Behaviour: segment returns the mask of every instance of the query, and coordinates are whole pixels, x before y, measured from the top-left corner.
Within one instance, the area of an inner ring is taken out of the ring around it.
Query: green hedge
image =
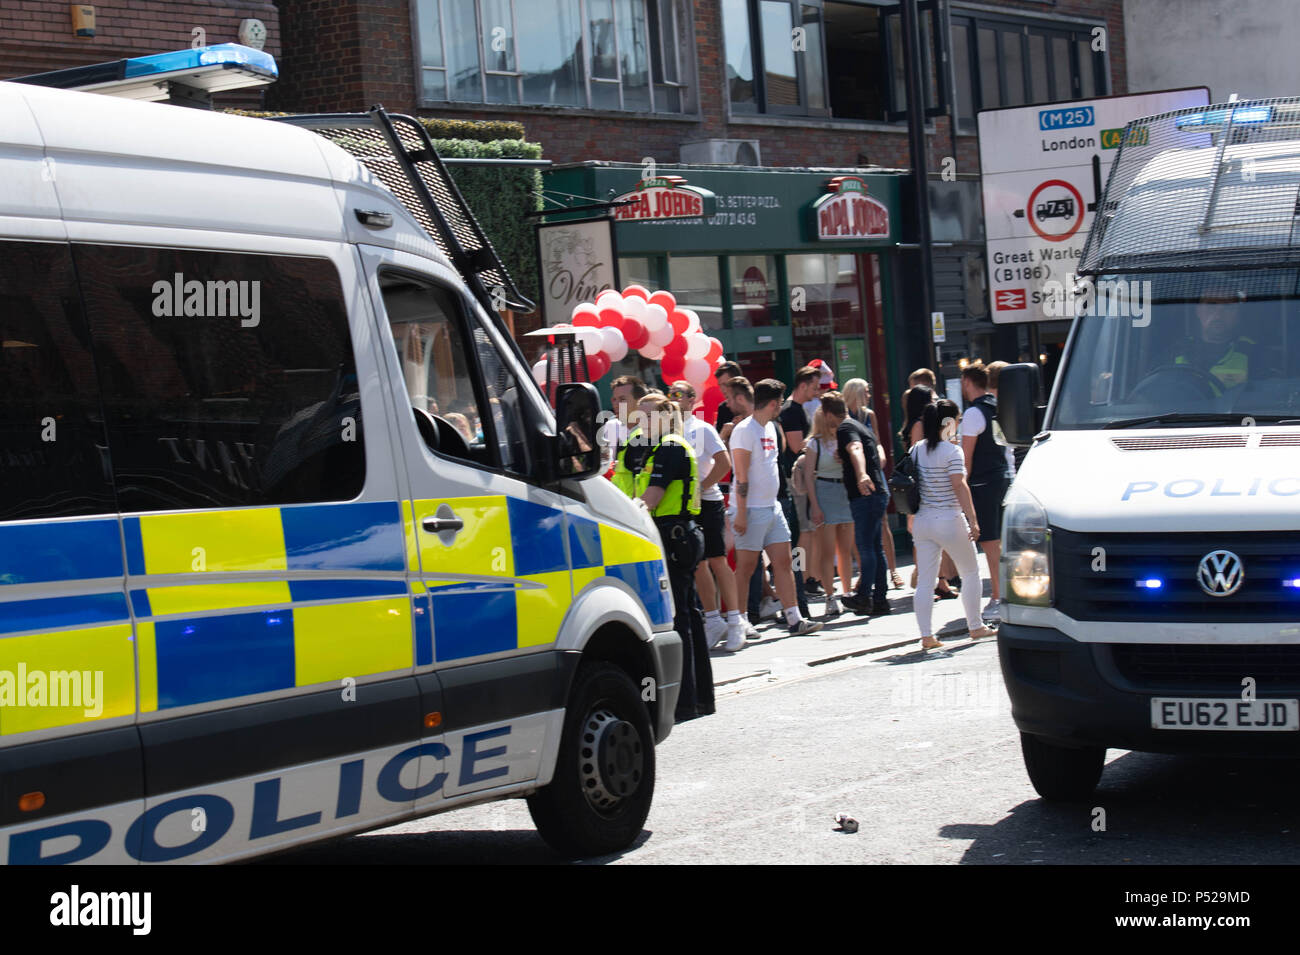
[[[542,176],[537,168],[488,168],[451,166],[448,170],[522,294],[538,302],[538,282],[533,219],[525,218],[524,213],[541,209]],[[419,121],[426,127],[439,155],[445,158],[542,158],[542,145],[523,141],[524,129],[522,123],[502,121],[476,121],[420,117]],[[290,113],[226,109],[227,113],[258,118],[285,116]]]

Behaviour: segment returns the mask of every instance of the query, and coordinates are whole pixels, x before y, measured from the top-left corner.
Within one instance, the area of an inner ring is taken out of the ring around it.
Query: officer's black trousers
[[[703,535],[692,521],[656,521],[663,539],[675,609],[674,626],[682,641],[683,655],[681,686],[675,715],[678,722],[713,713],[715,709],[712,669],[705,634],[703,617],[694,582],[695,572],[704,551]]]

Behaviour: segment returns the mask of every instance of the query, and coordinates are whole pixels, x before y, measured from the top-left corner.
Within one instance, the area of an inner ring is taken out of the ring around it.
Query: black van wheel
[[[553,848],[565,855],[580,857],[606,854],[626,848],[639,836],[651,805],[655,772],[654,740],[648,712],[632,679],[621,669],[609,663],[589,663],[579,669],[566,713],[564,727],[552,782],[527,799],[529,810],[541,836]]]
[[[1106,750],[1101,747],[1069,748],[1052,744],[1042,738],[1021,732],[1020,736],[1024,762],[1032,784],[1039,795],[1048,800],[1071,802],[1085,801],[1092,795],[1100,779],[1104,766]]]

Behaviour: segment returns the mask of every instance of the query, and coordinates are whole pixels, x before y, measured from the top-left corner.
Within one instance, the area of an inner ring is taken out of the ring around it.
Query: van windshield
[[[1300,269],[1259,269],[1104,276],[1088,292],[1082,286],[1066,299],[1067,314],[1078,314],[1075,336],[1060,381],[1049,427],[1055,429],[1143,427],[1203,427],[1216,424],[1300,424]]]

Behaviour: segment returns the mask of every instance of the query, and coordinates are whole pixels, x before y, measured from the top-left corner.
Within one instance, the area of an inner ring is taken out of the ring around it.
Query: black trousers
[[[675,716],[679,722],[714,713],[715,703],[712,670],[705,634],[704,621],[695,586],[695,573],[704,551],[703,534],[693,521],[663,520],[657,521],[664,547],[675,608],[674,626],[683,643],[683,659],[681,685]]]

